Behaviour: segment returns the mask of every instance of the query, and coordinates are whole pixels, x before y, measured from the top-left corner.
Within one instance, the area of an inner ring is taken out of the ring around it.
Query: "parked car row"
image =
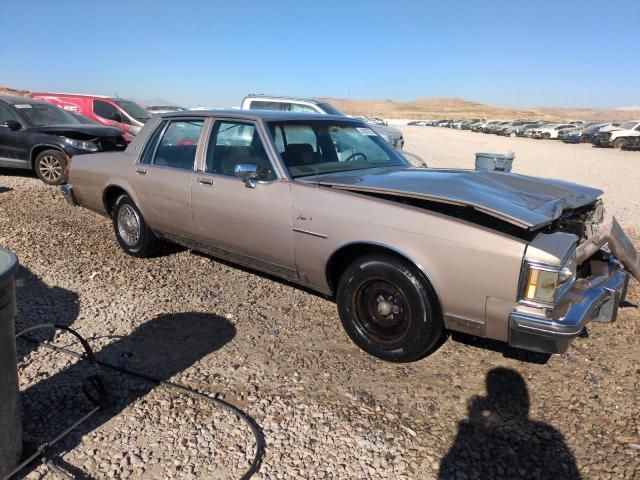
[[[597,147],[604,147],[623,148],[627,150],[635,150],[637,139],[640,135],[640,121],[619,122],[615,121],[600,121],[588,122],[575,120],[565,122],[524,120],[506,121],[497,120],[473,119],[458,120],[452,119],[442,120],[424,120],[408,122],[408,125],[445,127],[512,137],[525,137],[537,139],[557,139],[567,143],[590,143]]]
[[[64,183],[71,158],[78,155],[103,151],[123,151],[145,123],[154,117],[168,113],[189,115],[193,112],[182,107],[162,105],[144,108],[132,101],[123,99],[80,94],[34,93],[31,98],[6,96],[0,97],[0,167],[34,170],[39,178],[48,184],[55,185]],[[321,100],[257,95],[248,95],[242,103],[242,110],[269,110],[328,115],[339,118],[349,118],[330,104]],[[380,137],[399,151],[404,147],[403,133],[395,128],[387,126],[382,119],[360,117],[368,126],[368,134]],[[197,135],[192,138],[182,132],[181,146],[194,145]],[[313,139],[302,137],[303,143],[320,148]]]

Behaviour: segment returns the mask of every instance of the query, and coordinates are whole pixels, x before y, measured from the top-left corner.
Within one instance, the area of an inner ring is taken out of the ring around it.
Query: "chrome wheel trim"
[[[140,239],[141,233],[141,220],[139,214],[131,205],[125,204],[118,210],[117,220],[118,232],[120,237],[127,246],[133,247],[137,245]]]
[[[38,167],[40,173],[42,177],[51,182],[59,180],[62,176],[62,172],[63,170],[61,162],[55,157],[51,155],[46,155],[41,158],[39,162]]]

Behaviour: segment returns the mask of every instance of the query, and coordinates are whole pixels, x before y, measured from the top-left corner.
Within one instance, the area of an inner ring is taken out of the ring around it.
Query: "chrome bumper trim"
[[[73,192],[73,188],[72,185],[68,184],[65,183],[60,186],[60,190],[69,204],[73,206],[78,206],[78,203]]]
[[[588,322],[610,323],[616,321],[619,304],[625,299],[630,274],[626,271],[619,268],[613,271],[609,277],[579,294],[579,299],[568,306],[566,312],[558,318],[550,318],[537,316],[521,312],[514,312],[510,315],[509,324],[509,344],[516,347],[548,353],[563,353],[568,347],[571,340],[580,334]]]

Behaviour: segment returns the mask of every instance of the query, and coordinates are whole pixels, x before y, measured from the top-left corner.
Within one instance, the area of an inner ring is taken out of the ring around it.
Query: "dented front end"
[[[515,347],[547,353],[562,353],[566,351],[571,341],[581,333],[589,322],[609,323],[615,321],[620,303],[624,301],[630,274],[640,278],[640,259],[637,252],[617,221],[614,218],[610,230],[600,233],[596,232],[596,225],[586,225],[587,232],[583,238],[573,233],[557,232],[549,234],[541,233],[527,246],[520,281],[518,302],[509,319],[509,344]]]

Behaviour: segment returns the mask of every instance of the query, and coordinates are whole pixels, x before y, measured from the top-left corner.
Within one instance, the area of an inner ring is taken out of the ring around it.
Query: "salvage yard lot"
[[[113,362],[179,382],[203,392],[222,395],[253,417],[264,433],[265,455],[255,478],[455,478],[440,470],[441,461],[467,474],[456,478],[476,478],[490,469],[496,478],[540,478],[539,464],[557,462],[555,478],[576,478],[557,452],[568,446],[583,479],[628,479],[640,477],[640,416],[637,409],[640,386],[640,290],[632,279],[628,301],[615,324],[591,326],[588,338],[578,339],[566,354],[539,364],[537,355],[521,355],[495,344],[464,338],[448,339],[433,355],[413,364],[397,365],[383,362],[359,351],[341,330],[335,306],[327,300],[251,272],[235,269],[202,255],[175,248],[154,259],[141,260],[124,255],[114,239],[111,223],[98,215],[68,206],[58,191],[25,174],[1,170],[0,175],[0,245],[16,252],[20,259],[17,329],[51,320],[74,327]],[[255,448],[250,431],[230,414],[162,388],[152,389],[136,380],[111,376],[121,400],[81,433],[66,440],[57,465],[93,478],[240,478],[248,466]],[[427,127],[403,127],[407,150],[420,154],[433,167],[473,167],[474,152],[515,150],[514,172],[566,179],[606,189],[605,204],[631,232],[639,228],[640,155],[636,153]],[[21,386],[24,390],[27,439],[45,441],[61,428],[59,421],[69,422],[91,407],[79,392],[81,376],[64,356],[21,344]],[[514,370],[526,381],[530,405],[517,391],[484,400],[483,414],[478,416],[479,397],[486,397],[485,377],[498,366]],[[37,385],[54,372],[55,395],[44,394]],[[491,425],[491,434],[476,432],[467,424],[471,414],[473,424]],[[57,344],[73,344],[66,335],[58,337]],[[43,466],[36,471],[54,479]]]
[[[404,134],[406,144],[405,149],[424,158],[430,167],[443,168],[473,168],[475,152],[485,152],[504,153],[511,149],[516,155],[513,167],[514,173],[561,179],[598,188],[605,191],[604,199],[608,214],[616,216],[622,225],[637,228],[640,224],[640,193],[637,189],[640,185],[640,152],[623,151],[610,148],[595,148],[590,144],[568,144],[555,140],[540,140],[518,137],[513,138],[446,128],[409,126],[403,126],[402,130]]]

